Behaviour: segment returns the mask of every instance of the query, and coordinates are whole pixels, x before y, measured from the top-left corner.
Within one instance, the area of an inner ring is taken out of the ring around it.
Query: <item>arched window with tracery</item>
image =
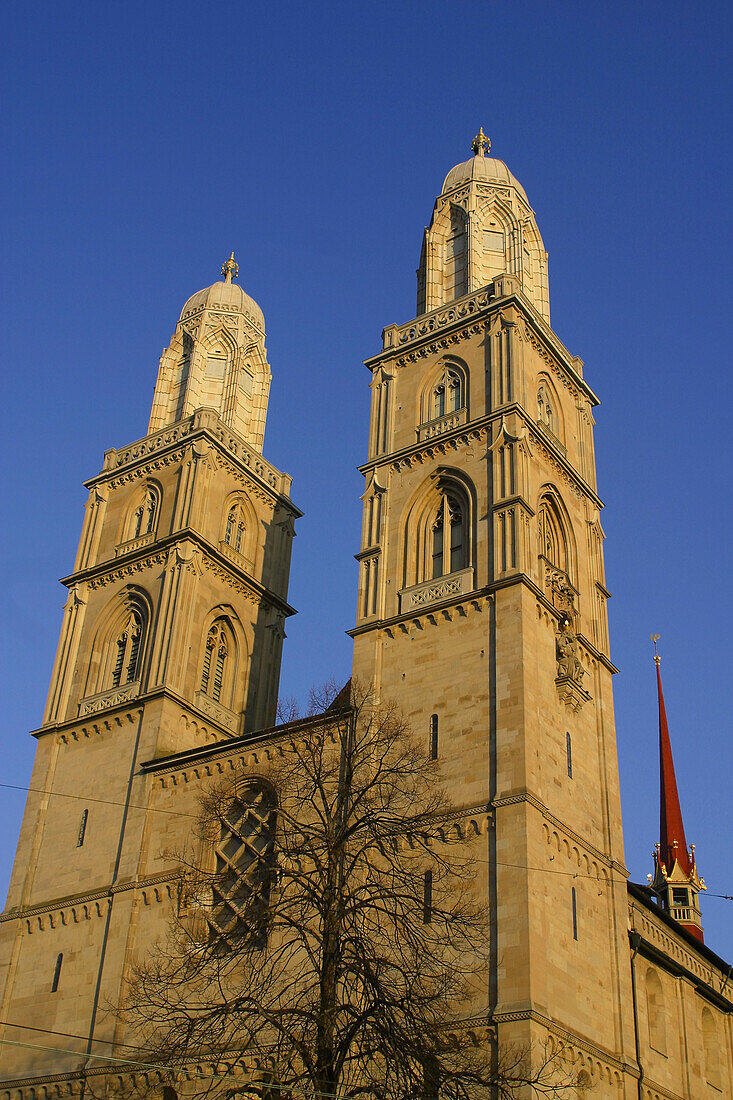
[[[212,904],[207,919],[209,926],[209,945],[218,952],[227,953],[244,945],[259,949],[266,945],[270,895],[275,881],[277,804],[276,795],[272,786],[263,780],[255,780],[230,800],[223,802],[219,814],[219,839],[215,849],[216,866],[212,882]]]
[[[550,564],[566,574],[570,579],[572,574],[571,559],[566,530],[557,501],[553,494],[549,493],[541,498],[538,510],[538,544],[539,554],[545,558]]]
[[[438,382],[433,388],[431,396],[431,419],[435,419],[456,411],[463,406],[462,381],[458,373],[448,367]]]
[[[446,488],[441,494],[440,501],[432,522],[430,534],[431,548],[431,575],[433,579],[464,569],[467,564],[467,548],[468,540],[466,503],[459,494]]]
[[[231,679],[231,668],[234,645],[231,631],[225,619],[218,619],[212,625],[207,635],[203,658],[200,686],[201,692],[209,696],[216,702],[225,702],[228,696]]]
[[[466,379],[464,370],[455,363],[446,362],[441,365],[438,374],[434,376],[425,389],[421,402],[420,418],[422,423],[426,424],[457,412],[466,407]]]
[[[646,996],[648,1023],[649,1039],[650,1046],[658,1052],[666,1055],[666,1028],[662,985],[658,974],[650,966],[646,973]]]
[[[140,494],[130,511],[126,522],[123,541],[128,541],[150,535],[154,532],[156,525],[159,511],[160,495],[158,488],[152,484],[148,484]]]
[[[238,553],[244,555],[246,543],[246,524],[245,511],[241,502],[236,502],[228,511],[224,535],[224,542]]]
[[[141,612],[136,608],[132,608],[129,612],[124,623],[115,640],[115,659],[112,673],[111,686],[115,688],[134,681],[138,678],[141,649],[143,637],[143,618]]]

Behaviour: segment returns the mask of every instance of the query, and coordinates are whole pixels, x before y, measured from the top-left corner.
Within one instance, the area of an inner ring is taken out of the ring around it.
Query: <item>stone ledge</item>
[[[131,701],[137,698],[140,693],[141,685],[139,680],[130,683],[109,689],[82,700],[79,704],[78,717],[84,717]]]
[[[456,596],[464,595],[473,591],[474,584],[473,577],[474,572],[473,567],[469,568],[421,583],[399,591],[400,615]]]

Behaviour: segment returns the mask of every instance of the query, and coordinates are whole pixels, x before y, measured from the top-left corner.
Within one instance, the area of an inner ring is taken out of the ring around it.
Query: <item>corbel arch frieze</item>
[[[107,482],[110,490],[115,490],[124,485],[144,478],[151,477],[157,472],[183,462],[186,457],[187,447],[182,447],[166,454],[160,455],[156,458],[137,466],[114,477]],[[137,456],[131,455],[130,460]]]
[[[68,746],[90,739],[94,736],[101,736],[108,733],[113,733],[127,725],[131,725],[140,719],[142,713],[141,709],[137,708],[123,712],[107,718],[84,724],[58,734],[57,744]]]
[[[446,457],[475,443],[487,439],[487,430],[485,426],[471,429],[458,435],[447,438],[443,437],[396,460],[390,464],[390,470],[395,473],[411,469],[416,465],[421,465],[436,458]]]
[[[270,510],[274,511],[277,503],[275,496],[260,485],[238,465],[232,462],[226,454],[215,450],[213,460],[216,469],[225,471],[248,493],[250,497],[254,497],[264,503]]]
[[[140,574],[157,566],[166,567],[168,560],[168,551],[161,551],[138,560],[129,562],[122,566],[112,570],[106,571],[103,575],[92,578],[87,582],[91,592],[117,582]]]
[[[535,335],[526,323],[521,330],[523,338],[537,353],[549,369],[558,379],[571,396],[576,404],[581,398],[580,392],[567,376],[565,371],[554,356]]]

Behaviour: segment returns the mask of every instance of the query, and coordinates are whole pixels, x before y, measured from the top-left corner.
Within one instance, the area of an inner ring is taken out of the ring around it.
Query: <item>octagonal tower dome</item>
[[[264,316],[258,304],[232,280],[239,274],[233,251],[222,267],[223,280],[196,292],[185,303],[170,344],[161,357],[148,433],[158,431],[191,415],[200,408],[214,410],[224,423],[258,451],[262,450],[271,373],[266,354]]]
[[[503,161],[489,157],[490,142],[481,129],[471,145],[474,156],[449,170],[436,201],[430,225],[425,231],[418,275],[417,313],[423,314],[480,289],[502,274],[510,274],[518,278],[523,293],[548,324],[550,319],[546,251],[524,189]]]

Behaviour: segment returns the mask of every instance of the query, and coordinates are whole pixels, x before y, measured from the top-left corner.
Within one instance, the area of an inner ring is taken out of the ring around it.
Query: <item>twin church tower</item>
[[[626,888],[600,517],[593,444],[595,395],[584,379],[582,361],[568,352],[550,328],[547,254],[524,190],[479,131],[471,158],[448,172],[422,243],[415,320],[384,329],[381,351],[371,359],[371,410],[354,645],[354,676],[400,706],[411,728],[441,764],[452,801],[454,830],[479,845],[492,957],[487,1028],[499,1042],[560,1048],[577,1070],[579,1093],[605,1097],[708,1096],[688,1084],[732,1080],[730,1019],[712,953],[643,887]],[[112,1012],[135,959],[162,930],[177,895],[164,851],[176,849],[195,814],[195,792],[206,777],[236,766],[253,768],[273,737],[292,545],[298,510],[290,496],[290,479],[261,455],[270,382],[262,310],[240,287],[232,254],[218,282],[188,299],[160,364],[147,436],[128,447],[107,452],[101,472],[88,483],[89,497],[63,623],[0,939],[0,1100],[77,1095],[80,1074],[125,1051],[124,1026]],[[687,927],[699,932],[696,873],[687,877]],[[673,1036],[680,1013],[689,1015],[687,1054],[679,1055]],[[716,1027],[722,1056],[707,1064],[710,1027]],[[658,874],[657,893],[664,900],[667,880]]]

